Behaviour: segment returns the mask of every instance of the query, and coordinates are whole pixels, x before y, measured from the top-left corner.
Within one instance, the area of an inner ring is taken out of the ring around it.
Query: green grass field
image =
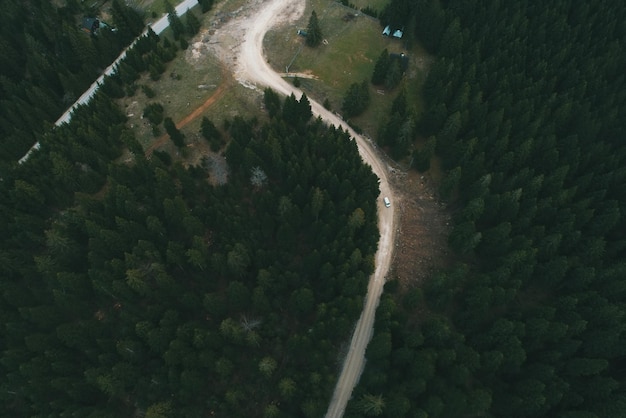
[[[165,71],[160,80],[152,81],[145,73],[137,83],[150,87],[157,95],[153,98],[148,98],[139,88],[134,96],[124,98],[123,102],[129,121],[137,127],[136,133],[142,145],[148,146],[154,139],[149,127],[144,129],[146,121],[140,118],[147,103],[158,102],[164,106],[164,115],[171,117],[176,123],[182,119],[194,109],[203,104],[213,93],[222,81],[222,75],[220,66],[216,59],[206,55],[200,60],[194,62],[190,44],[190,49],[186,51],[179,51],[177,58],[168,64]]]
[[[301,78],[301,87],[311,98],[321,102],[328,98],[333,110],[340,111],[344,95],[351,83],[370,79],[376,60],[384,48],[396,53],[407,52],[411,58],[411,64],[401,85],[392,91],[388,92],[370,85],[371,103],[365,113],[350,122],[363,129],[364,133],[375,138],[380,125],[384,121],[393,100],[402,88],[417,92],[424,79],[430,58],[417,47],[405,52],[402,41],[382,36],[382,29],[377,20],[333,1],[325,0],[312,0],[307,2],[305,12],[299,21],[271,30],[264,39],[264,49],[269,61],[277,71],[284,72],[286,66],[290,64],[289,71],[309,74],[314,78]],[[178,122],[206,101],[224,80],[224,75],[217,59],[209,54],[202,42],[208,40],[208,28],[216,10],[203,15],[196,11],[203,23],[202,33],[191,40],[188,51],[180,51],[174,61],[167,65],[167,69],[160,80],[155,82],[145,75],[138,83],[147,85],[156,92],[156,97],[148,99],[139,88],[133,97],[123,99],[122,104],[136,133],[142,145],[147,148],[156,141],[147,122],[141,118],[144,107],[151,102],[160,102],[165,108],[164,114]],[[204,113],[218,126],[222,126],[224,120],[238,114],[258,117],[262,98],[234,82],[223,96]],[[296,34],[297,28],[306,28],[312,10],[316,10],[326,43],[314,49],[304,46],[304,38]],[[180,130],[186,135],[188,143],[195,143],[199,152],[203,148],[202,139],[198,137],[201,116]],[[219,4],[219,10],[226,12],[238,9],[246,0],[222,0]],[[352,1],[359,8],[368,6],[382,11],[386,0]],[[421,110],[418,94],[409,94],[408,98],[416,112]],[[162,0],[144,0],[146,6],[158,7]],[[188,161],[193,163],[195,152],[188,154]],[[348,14],[358,16],[347,19]]]
[[[418,91],[425,77],[425,71],[430,60],[420,48],[414,47],[407,51],[403,41],[384,36],[378,21],[355,10],[348,8],[337,2],[325,0],[313,0],[307,2],[306,11],[299,21],[270,31],[264,41],[264,49],[270,63],[276,71],[285,72],[288,66],[289,73],[306,73],[314,78],[301,78],[301,88],[312,98],[320,102],[328,99],[333,109],[339,111],[346,91],[352,83],[370,79],[375,63],[383,49],[387,48],[390,53],[407,53],[411,59],[411,64],[401,85],[389,92],[371,86],[370,93],[372,100],[366,112],[352,121],[373,138],[386,115],[391,103],[399,91],[404,87],[411,91]],[[306,29],[312,9],[316,11],[326,43],[316,48],[304,47],[304,38],[297,35],[297,29]],[[362,0],[350,2],[360,8],[368,6],[381,11],[387,1],[381,0]],[[422,109],[417,95],[409,95],[410,103],[417,112]],[[347,14],[359,16],[348,19]],[[418,60],[424,65],[414,65]]]

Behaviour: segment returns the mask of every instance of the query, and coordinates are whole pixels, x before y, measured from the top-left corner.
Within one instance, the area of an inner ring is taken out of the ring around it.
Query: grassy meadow
[[[415,60],[430,61],[419,48],[405,49],[406,45],[404,41],[384,36],[378,20],[334,1],[322,0],[312,0],[307,2],[306,10],[300,20],[269,31],[264,41],[264,50],[270,63],[277,72],[303,73],[312,78],[301,78],[301,88],[312,98],[321,102],[328,99],[333,110],[340,111],[345,92],[352,83],[370,79],[375,63],[381,53],[386,47],[390,53],[406,53],[411,59],[411,64],[401,85],[389,92],[383,89],[370,86],[371,103],[366,112],[352,121],[373,138],[384,119],[393,99],[404,86],[416,92],[424,79],[427,66],[423,65],[419,68],[413,64]],[[316,11],[325,42],[317,48],[304,47],[304,37],[297,35],[297,29],[306,29],[312,10]],[[382,0],[362,0],[350,2],[359,8],[368,6],[376,10],[382,10],[386,2]],[[419,111],[421,106],[416,96],[410,99],[415,109]]]

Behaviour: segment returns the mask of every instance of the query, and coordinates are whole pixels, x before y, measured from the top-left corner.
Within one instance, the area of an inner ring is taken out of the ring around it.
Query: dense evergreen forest
[[[242,417],[321,416],[328,404],[340,364],[339,354],[361,310],[368,279],[372,271],[378,238],[376,217],[377,179],[361,159],[348,134],[313,119],[307,96],[281,98],[269,89],[264,96],[267,117],[249,120],[236,116],[219,129],[206,118],[200,131],[216,150],[228,143],[224,153],[230,168],[226,185],[214,186],[208,167],[187,166],[158,150],[148,160],[114,99],[139,91],[136,81],[143,71],[157,80],[186,38],[199,29],[188,15],[176,42],[150,32],[140,40],[87,106],[77,108],[71,122],[38,135],[42,147],[23,164],[5,167],[0,184],[0,333],[0,417],[103,417],[144,416],[148,418],[216,416]],[[116,162],[130,153],[130,163]]]
[[[230,144],[225,154],[232,168],[228,184],[216,188],[207,182],[207,171],[200,167],[185,168],[158,153],[149,161],[138,151],[132,165],[110,164],[125,143],[137,147],[121,113],[103,93],[87,108],[80,111],[72,122],[55,131],[40,151],[2,183],[2,340],[0,395],[4,416],[131,416],[137,411],[149,412],[146,416],[205,416],[211,411],[228,416],[321,416],[336,380],[337,353],[360,313],[378,237],[376,223],[377,178],[360,159],[355,142],[344,132],[313,121],[306,97],[279,102],[271,121],[262,125],[237,117],[229,123]],[[90,142],[82,144],[89,131]]]
[[[118,0],[109,3],[112,20],[103,25],[93,34],[82,29],[83,17],[96,17],[100,11],[85,4],[94,2],[81,2],[68,0],[63,7],[56,7],[51,0],[3,0],[0,20],[0,167],[18,160],[61,115],[96,79],[100,74],[144,28],[143,19],[139,12]]]
[[[418,149],[416,161],[426,162],[436,152],[446,173],[440,192],[455,211],[454,227],[448,241],[459,261],[412,289],[399,289],[398,283],[390,283],[378,309],[375,334],[367,352],[368,364],[346,416],[423,417],[519,417],[618,418],[626,415],[626,145],[626,86],[625,81],[626,5],[613,1],[574,2],[558,0],[544,2],[393,0],[381,16],[384,23],[405,28],[407,33],[438,57],[420,93],[426,105],[417,127],[430,146]]]

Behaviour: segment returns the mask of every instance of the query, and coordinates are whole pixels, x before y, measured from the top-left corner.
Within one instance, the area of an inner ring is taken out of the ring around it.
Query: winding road
[[[378,224],[380,235],[375,261],[375,270],[370,279],[364,308],[358,321],[330,404],[326,414],[326,418],[338,418],[342,417],[347,404],[362,372],[365,364],[365,350],[372,336],[375,313],[392,258],[396,225],[396,214],[394,194],[389,184],[387,175],[390,169],[378,155],[371,143],[355,132],[340,118],[313,100],[309,98],[313,114],[320,117],[328,123],[344,129],[356,140],[361,157],[370,166],[379,179],[380,197],[377,204],[378,210]],[[263,55],[263,39],[267,31],[275,25],[298,19],[304,11],[305,0],[254,0],[245,5],[246,11],[232,22],[238,33],[243,35],[230,50],[215,50],[216,54],[229,65],[235,57],[234,75],[242,85],[252,88],[267,86],[284,95],[295,94],[299,97],[303,92],[287,82],[268,65]],[[103,74],[56,122],[57,126],[69,121],[76,106],[88,103],[97,90],[104,76],[112,73],[120,60],[124,58],[128,48],[123,51],[115,62],[105,70]],[[178,15],[183,14],[190,8],[197,4],[197,0],[184,0],[175,8]],[[166,15],[152,25],[152,29],[158,34],[165,30],[169,24]],[[36,143],[19,162],[23,163],[40,144]],[[392,203],[390,208],[385,207],[382,200],[383,196],[389,197]],[[221,36],[218,29],[216,37]]]
[[[319,116],[328,123],[344,129],[357,141],[359,152],[363,160],[372,167],[373,172],[378,176],[381,194],[378,200],[378,214],[380,238],[375,259],[375,270],[369,281],[368,290],[365,304],[351,340],[349,351],[345,360],[330,404],[326,414],[326,418],[338,418],[342,416],[349,399],[365,365],[365,350],[372,336],[375,313],[392,257],[396,222],[394,194],[388,180],[389,168],[377,154],[371,143],[355,132],[342,120],[336,115],[309,98],[314,115]],[[285,95],[294,93],[298,98],[303,92],[287,82],[269,66],[263,54],[263,39],[267,31],[273,26],[281,22],[299,17],[294,8],[301,14],[304,10],[304,0],[268,0],[261,2],[255,2],[254,11],[238,23],[244,37],[240,45],[234,49],[240,50],[236,55],[235,76],[239,82],[249,87],[258,86],[267,86]],[[382,200],[383,196],[388,196],[392,203],[390,208],[385,207]]]

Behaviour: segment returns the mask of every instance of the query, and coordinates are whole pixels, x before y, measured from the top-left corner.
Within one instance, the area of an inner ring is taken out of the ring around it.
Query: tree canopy
[[[58,7],[55,2],[38,1],[25,3],[18,0],[7,0],[2,3],[3,12],[0,17],[0,93],[0,166],[5,166],[20,159],[28,150],[97,77],[143,29],[144,25],[141,17],[135,10],[116,0],[111,3],[112,28],[103,24],[95,33],[89,27],[84,31],[78,23],[84,16],[95,15],[99,11],[75,1],[68,1],[64,7]]]
[[[187,167],[158,153],[146,159],[123,114],[107,94],[134,81],[111,77],[88,105],[77,109],[71,122],[49,132],[39,151],[24,163],[3,174],[0,184],[1,284],[0,313],[4,325],[0,334],[0,398],[4,406],[2,416],[50,416],[71,413],[77,416],[202,416],[214,413],[233,417],[320,415],[326,406],[334,384],[336,355],[360,312],[378,240],[376,217],[377,179],[360,158],[355,143],[347,133],[312,119],[307,97],[281,99],[272,92],[265,93],[280,110],[264,125],[236,116],[223,134],[206,118],[201,131],[213,140],[225,135],[229,145],[225,152],[231,171],[228,183],[213,187],[206,179],[211,175],[201,166]],[[155,123],[163,119],[172,139],[180,134],[171,118],[163,118],[161,107],[156,103],[145,110]],[[129,163],[116,163],[126,147],[133,153]],[[131,50],[131,62],[144,56]]]
[[[623,283],[626,270],[626,192],[626,148],[623,141],[626,130],[626,81],[622,74],[626,57],[617,50],[626,40],[626,7],[608,0],[581,6],[558,0],[539,5],[529,1],[495,3],[392,0],[382,14],[382,21],[412,29],[406,32],[438,55],[421,91],[406,90],[409,97],[420,95],[426,107],[414,127],[428,142],[415,153],[418,167],[428,169],[430,156],[438,155],[445,174],[439,195],[455,210],[449,244],[458,260],[448,268],[435,273],[418,288],[394,290],[390,282],[378,308],[374,335],[367,357],[367,365],[346,415],[375,414],[390,417],[426,416],[431,417],[473,416],[514,417],[617,417],[624,414],[626,377],[622,365],[626,351],[626,295]],[[388,141],[387,132],[401,123],[389,124],[378,140]],[[402,119],[399,105],[393,113]]]

